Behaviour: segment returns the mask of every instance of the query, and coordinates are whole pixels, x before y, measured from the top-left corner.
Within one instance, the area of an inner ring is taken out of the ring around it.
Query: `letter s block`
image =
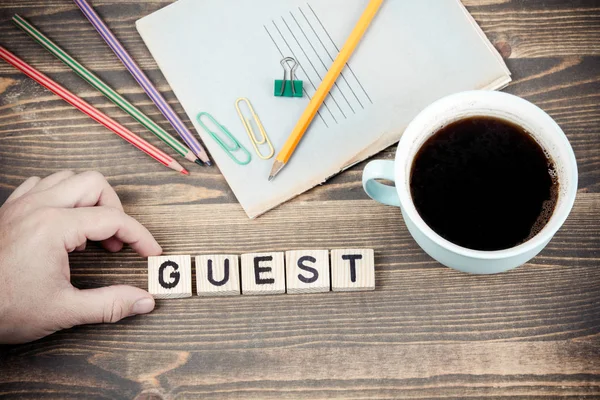
[[[375,289],[374,256],[374,249],[338,249],[331,251],[331,269],[332,289],[334,292],[345,291],[366,291]]]
[[[161,299],[184,298],[192,296],[192,286],[191,255],[180,255],[178,256],[161,256],[148,258],[148,291],[157,299]]]
[[[329,292],[330,290],[330,277],[329,254],[329,250],[295,250],[286,252],[286,268],[287,294]]]
[[[257,295],[282,294],[286,292],[285,279],[284,252],[277,252],[275,253],[245,254],[241,256],[241,273],[242,295]]]

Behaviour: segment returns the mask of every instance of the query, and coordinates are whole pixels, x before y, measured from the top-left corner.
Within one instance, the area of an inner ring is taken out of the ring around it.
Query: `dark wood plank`
[[[573,144],[580,168],[580,189],[573,214],[546,249],[526,266],[498,276],[468,276],[440,266],[422,252],[407,233],[399,211],[368,201],[359,184],[364,162],[253,222],[247,219],[217,168],[192,167],[193,176],[187,178],[171,173],[0,61],[0,204],[23,179],[68,168],[78,171],[101,170],[116,188],[128,212],[145,224],[169,253],[247,252],[310,247],[333,248],[347,245],[376,248],[376,292],[355,294],[335,293],[314,295],[161,301],[153,314],[112,325],[79,327],[27,345],[0,347],[0,397],[61,399],[256,398],[277,399],[322,398],[386,399],[391,398],[600,398],[600,227],[600,173],[598,169],[600,141],[600,8],[595,0],[545,0],[467,0],[463,1],[506,59],[516,81],[506,90],[536,103],[557,120]],[[160,143],[56,61],[8,21],[15,12],[27,18],[173,134],[169,126],[70,0],[20,0],[0,3],[0,43],[156,145]],[[88,251],[71,256],[73,282],[82,289],[120,283],[146,287],[146,262],[129,250],[110,255],[93,246]],[[135,20],[172,2],[96,0],[92,3],[182,116],[182,110],[134,29]],[[394,147],[383,151],[378,158],[394,159]]]
[[[451,354],[444,345],[402,345],[391,343],[361,347],[297,348],[291,351],[283,348],[230,350],[137,352],[99,353],[94,349],[79,349],[75,352],[48,351],[22,357],[16,363],[15,382],[22,376],[23,382],[10,384],[14,394],[28,393],[30,398],[76,398],[131,399],[138,393],[156,393],[167,399],[278,399],[329,398],[376,399],[416,398],[451,398],[596,399],[600,388],[597,383],[597,365],[593,372],[578,373],[583,367],[577,354],[583,350],[593,357],[600,356],[597,346],[589,342],[575,345],[549,341],[540,343],[506,343],[492,344],[464,343],[453,346]],[[46,375],[48,383],[27,382],[31,376]],[[548,374],[538,375],[539,364],[548,364]],[[146,365],[143,371],[130,371],[130,365]],[[329,369],[325,366],[343,363],[347,368]],[[437,360],[433,364],[444,368],[432,368],[432,360]],[[76,382],[69,373],[75,374],[79,378]],[[65,368],[54,368],[66,363]]]

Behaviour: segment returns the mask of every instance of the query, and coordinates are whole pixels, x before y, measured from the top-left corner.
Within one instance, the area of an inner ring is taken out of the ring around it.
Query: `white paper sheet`
[[[136,22],[137,28],[199,134],[249,217],[253,218],[324,181],[340,171],[396,142],[412,118],[428,104],[448,94],[469,89],[498,89],[510,82],[510,73],[499,55],[458,0],[386,0],[343,73],[286,167],[272,183],[267,181],[274,159],[264,161],[257,157],[234,107],[236,98],[246,97],[251,101],[276,149],[280,150],[367,4],[368,0],[180,0]],[[198,112],[208,112],[231,131],[252,154],[253,160],[248,166],[240,166],[233,162],[196,121]],[[282,78],[283,72],[279,61],[285,56],[292,56],[300,62],[296,77],[304,81],[305,97],[301,99],[273,97],[274,80]]]

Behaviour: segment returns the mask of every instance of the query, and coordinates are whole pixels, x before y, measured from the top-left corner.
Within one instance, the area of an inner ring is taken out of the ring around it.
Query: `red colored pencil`
[[[0,57],[13,66],[64,100],[84,113],[97,122],[103,125],[125,140],[162,164],[178,172],[188,175],[190,173],[182,167],[179,163],[167,154],[157,148],[92,106],[31,66],[1,46],[0,47]]]

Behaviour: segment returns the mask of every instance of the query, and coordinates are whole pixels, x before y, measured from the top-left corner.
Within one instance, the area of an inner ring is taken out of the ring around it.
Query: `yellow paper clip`
[[[244,126],[256,152],[259,157],[264,160],[267,160],[274,156],[275,150],[258,116],[255,112],[250,102],[247,98],[237,98],[235,105],[238,114]],[[256,136],[252,127],[250,118],[245,118],[241,111],[240,104],[241,102],[245,102],[252,115],[255,123],[260,131],[262,138],[259,140]],[[266,156],[261,153],[258,146],[267,144],[271,152]]]

